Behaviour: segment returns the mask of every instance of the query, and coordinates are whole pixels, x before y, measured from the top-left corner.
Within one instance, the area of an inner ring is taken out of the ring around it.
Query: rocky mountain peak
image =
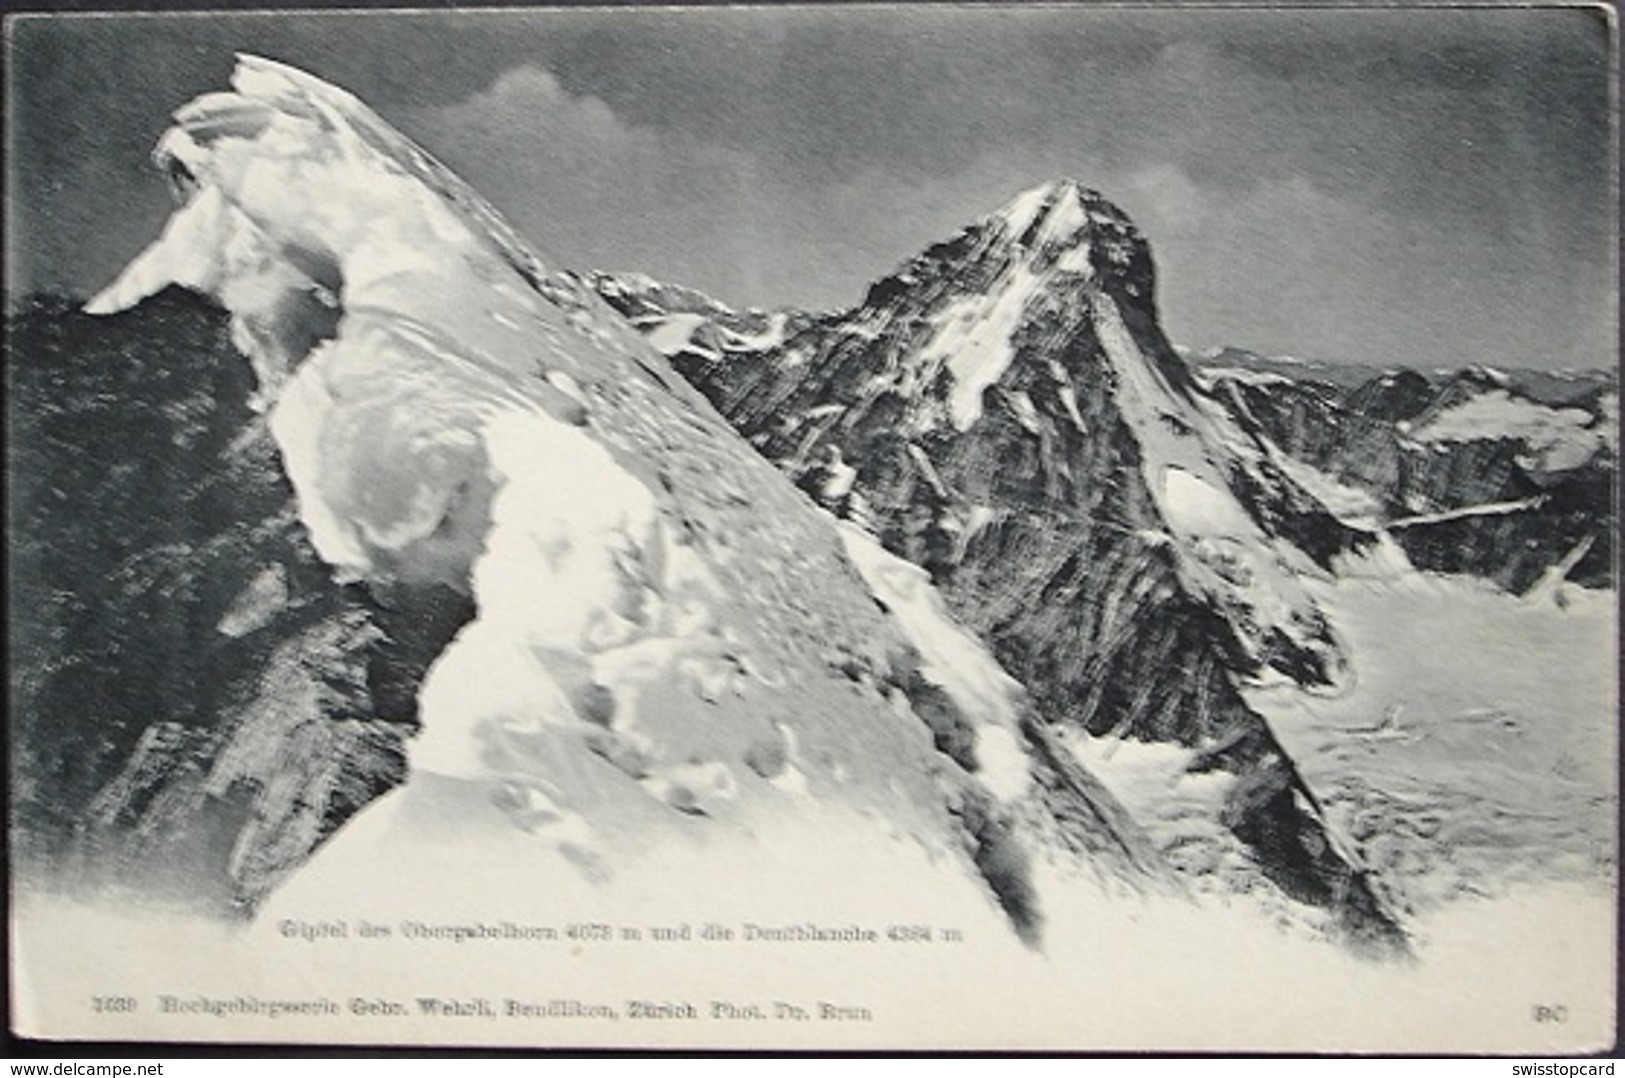
[[[1144,239],[1127,215],[1098,192],[1069,179],[1051,182],[1023,191],[983,221],[1002,230],[1019,248],[1056,257],[1106,238],[1117,238],[1143,244]]]
[[[1388,936],[1395,927],[1362,881],[1358,858],[1337,853],[1318,810],[1268,729],[1237,692],[1240,682],[1283,677],[1309,686],[1338,683],[1346,665],[1323,615],[1299,579],[1366,542],[1284,472],[1269,447],[1194,381],[1157,324],[1149,246],[1126,215],[1092,191],[1063,180],[1024,192],[876,282],[858,308],[816,320],[760,350],[705,348],[703,326],[685,330],[673,348],[675,318],[644,330],[729,421],[820,505],[875,538],[888,553],[926,570],[953,617],[986,642],[1001,665],[1030,690],[1042,723],[1079,737],[1161,743],[1199,770],[1225,769],[1230,786],[1224,851],[1286,891],[1327,907],[1354,935]]]
[[[935,244],[871,287],[863,306],[880,308],[905,292],[980,292],[988,295],[1013,289],[1098,287],[1121,302],[1151,308],[1154,284],[1151,254],[1145,237],[1122,210],[1093,190],[1071,180],[1057,180],[1023,191],[997,210],[977,220],[946,241]]]
[[[1425,376],[1416,371],[1407,369],[1387,370],[1359,386],[1349,395],[1347,403],[1349,409],[1361,415],[1387,421],[1408,421],[1421,414],[1430,404],[1436,391]]]

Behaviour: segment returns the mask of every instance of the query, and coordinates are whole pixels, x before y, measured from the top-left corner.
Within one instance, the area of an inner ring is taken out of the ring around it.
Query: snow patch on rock
[[[1271,537],[1239,502],[1226,478],[1226,466],[1257,467],[1266,454],[1215,401],[1171,384],[1163,371],[1143,354],[1110,296],[1096,295],[1094,323],[1104,351],[1118,379],[1118,400],[1123,416],[1136,433],[1141,450],[1141,471],[1164,519],[1178,538],[1179,570],[1193,591],[1208,595],[1235,631],[1238,642],[1261,662],[1285,640],[1300,655],[1313,656],[1324,677],[1344,667],[1319,608],[1298,577],[1319,573],[1313,562],[1292,544]],[[1215,454],[1228,458],[1223,467]]]
[[[872,536],[844,520],[838,527],[848,555],[873,592],[921,655],[920,673],[930,682],[944,689],[975,725],[977,775],[993,794],[1006,802],[1020,797],[1030,787],[1031,777],[1018,726],[1025,694],[1020,684],[1007,674],[976,637],[955,622],[923,569],[886,551]]]
[[[919,362],[924,370],[933,370],[944,364],[955,379],[948,403],[951,420],[958,431],[968,430],[981,415],[983,392],[998,381],[1016,357],[1011,337],[1020,323],[1026,304],[1043,280],[1024,265],[1016,265],[1001,284],[988,292],[959,297],[935,317],[937,329],[919,354]]]
[[[1205,536],[1248,536],[1257,528],[1231,493],[1182,468],[1170,465],[1163,470],[1161,505],[1168,523],[1178,532],[1194,538]]]
[[[1411,429],[1411,438],[1424,443],[1480,440],[1488,436],[1520,439],[1532,447],[1532,466],[1547,472],[1565,471],[1581,466],[1610,445],[1612,425],[1592,425],[1592,416],[1582,408],[1554,408],[1514,395],[1504,389],[1496,389],[1471,398],[1435,414],[1422,426]]]

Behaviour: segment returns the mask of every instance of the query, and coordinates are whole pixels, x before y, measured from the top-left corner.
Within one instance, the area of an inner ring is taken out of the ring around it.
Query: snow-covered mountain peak
[[[618,309],[633,306],[644,312],[704,314],[713,317],[731,317],[739,313],[727,304],[698,290],[662,281],[642,272],[607,272],[595,271],[586,275],[586,283]],[[621,312],[635,319],[626,309]]]
[[[1010,277],[1015,270],[1038,278],[1067,273],[1091,280],[1112,291],[1149,300],[1151,293],[1150,256],[1145,239],[1125,213],[1098,193],[1073,180],[1063,178],[1025,190],[992,213],[978,219],[955,238],[937,246],[903,268],[900,278],[930,277],[938,262],[962,264],[962,272],[974,272],[972,266]]]
[[[1098,237],[1143,242],[1135,226],[1123,212],[1097,192],[1071,179],[1063,179],[1040,185],[1022,192],[985,220],[1021,247],[1035,251],[1046,251],[1053,257]]]
[[[1006,231],[1015,236],[1022,236],[1042,221],[1054,218],[1057,225],[1063,227],[1069,222],[1075,230],[1087,220],[1081,201],[1086,195],[1073,180],[1060,180],[1040,185],[1021,192],[987,219],[1002,223]]]
[[[1472,364],[1462,370],[1459,374],[1460,379],[1495,388],[1505,388],[1511,385],[1511,379],[1507,373],[1494,367],[1481,364]]]
[[[967,431],[985,416],[985,396],[1011,382],[1023,383],[999,398],[1029,427],[1042,412],[1081,422],[1067,360],[1048,355],[1045,325],[1082,316],[1097,302],[1131,308],[1136,324],[1154,317],[1152,261],[1147,242],[1126,214],[1096,192],[1069,178],[1035,186],[917,255],[871,286],[861,304],[843,313],[735,311],[699,292],[636,274],[589,273],[585,281],[681,368],[770,352],[796,356],[830,331],[840,338],[840,351],[856,360],[848,374],[864,384],[852,388],[859,396],[899,400],[904,414],[896,418],[914,436],[933,430]],[[1170,368],[1168,376],[1178,384],[1183,369]]]

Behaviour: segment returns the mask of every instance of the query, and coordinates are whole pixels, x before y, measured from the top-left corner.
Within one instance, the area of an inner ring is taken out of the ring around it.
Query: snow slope
[[[1564,584],[1519,598],[1479,581],[1420,574],[1404,566],[1368,567],[1313,585],[1348,641],[1354,676],[1347,690],[1335,696],[1307,696],[1284,686],[1249,693],[1321,794],[1340,829],[1358,842],[1393,894],[1411,915],[1471,896],[1504,897],[1512,887],[1536,881],[1617,879],[1617,682],[1612,674],[1618,634],[1614,595]]]
[[[942,746],[932,674],[949,689],[976,642],[882,617],[831,524],[742,442],[652,348],[572,275],[547,276],[542,261],[469,189],[348,95],[280,64],[243,56],[229,94],[208,95],[179,111],[156,156],[185,199],[163,235],[90,305],[98,313],[124,309],[174,282],[211,293],[231,312],[234,342],[249,356],[305,529],[337,580],[384,592],[446,586],[471,595],[477,612],[427,672],[407,783],[366,815],[394,821],[346,827],[319,856],[325,864],[380,864],[468,825],[465,837],[505,860],[517,845],[569,864],[588,882],[612,879],[665,843],[760,842],[778,826],[874,827],[883,840],[921,848],[1033,942],[1044,919],[1027,864],[1050,830],[1071,837],[1064,854],[1116,879],[1157,875],[1120,810],[1070,764],[1028,759],[1003,688],[958,697],[958,718],[976,730],[975,757]],[[895,599],[916,587],[889,567],[871,583]],[[1082,805],[1099,824],[1057,820]],[[948,659],[930,649],[948,638],[961,650]]]
[[[964,714],[982,719],[969,730],[968,754],[976,763],[975,770],[992,793],[1002,801],[1015,801],[1031,788],[1030,764],[1023,750],[1019,719],[1024,706],[1022,687],[999,666],[974,636],[954,622],[923,569],[885,551],[868,533],[844,521],[839,529],[849,555],[864,577],[876,599],[883,604],[921,654],[921,672],[927,680],[945,690]]]
[[[1294,544],[1270,533],[1231,489],[1237,473],[1244,471],[1291,492],[1296,482],[1270,459],[1267,449],[1247,434],[1216,401],[1186,385],[1172,383],[1165,369],[1143,355],[1114,300],[1103,296],[1095,302],[1095,320],[1101,343],[1115,373],[1122,413],[1138,437],[1145,481],[1186,556],[1180,566],[1192,589],[1209,596],[1230,621],[1241,644],[1253,655],[1263,657],[1273,642],[1285,641],[1298,657],[1326,681],[1338,678],[1342,661],[1321,613],[1299,579],[1317,572],[1313,560]],[[1302,495],[1324,513],[1308,491]]]

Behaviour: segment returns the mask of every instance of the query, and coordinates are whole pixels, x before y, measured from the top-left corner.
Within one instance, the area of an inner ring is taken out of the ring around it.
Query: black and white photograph
[[[1610,7],[984,4],[20,13],[5,20],[5,233],[11,1034],[46,1041],[604,1049],[1586,1054],[1615,1046],[1619,796],[1617,27]]]

